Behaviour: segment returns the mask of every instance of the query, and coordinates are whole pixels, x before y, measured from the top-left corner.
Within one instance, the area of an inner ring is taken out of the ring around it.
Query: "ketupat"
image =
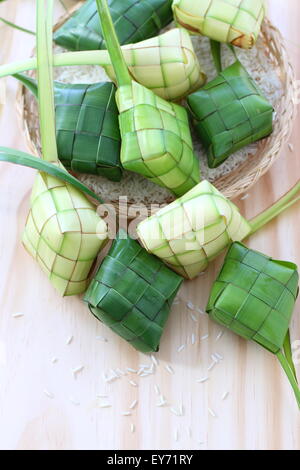
[[[69,84],[54,82],[55,107],[56,137],[58,156],[59,160],[66,168],[78,173],[101,175],[113,181],[117,182],[121,180],[123,171],[120,158],[121,139],[118,120],[118,111],[115,99],[115,93],[116,89],[114,84],[107,82],[91,84]],[[35,80],[23,74],[18,73],[13,76],[21,81],[38,99],[38,88]]]
[[[235,63],[224,70],[213,80],[198,91],[188,97],[188,105],[195,123],[196,130],[207,152],[209,167],[214,168],[220,165],[232,154],[245,146],[250,144],[269,135],[273,129],[273,107],[261,93],[254,80],[238,60]]]
[[[173,0],[173,9],[175,20],[178,24],[186,28],[193,34],[198,34],[206,36],[217,41],[231,44],[246,49],[252,48],[258,37],[265,14],[265,9],[263,0]]]
[[[212,289],[206,310],[212,319],[244,338],[253,340],[272,353],[277,355],[291,383],[300,407],[300,392],[294,376],[294,369],[289,352],[286,357],[284,353],[286,340],[289,344],[288,331],[298,293],[299,276],[297,266],[293,263],[275,260],[261,253],[252,250],[239,243],[234,243],[228,251],[224,264]]]
[[[137,232],[143,246],[151,253],[160,258],[177,272],[186,278],[193,279],[207,268],[208,264],[233,241],[239,241],[245,238],[251,231],[249,223],[243,218],[234,204],[223,196],[214,186],[207,181],[203,181],[182,197],[160,210],[156,214],[141,222],[137,228]]]
[[[109,0],[113,20],[119,40],[121,44],[127,44],[136,42],[153,37],[165,26],[172,21],[172,0]],[[56,31],[54,35],[54,39],[56,43],[70,50],[106,49],[105,40],[99,22],[97,8],[95,0],[87,0],[72,16],[65,24]]]
[[[161,97],[169,101],[178,101],[201,87],[206,82],[206,76],[195,53],[189,33],[182,28],[175,28],[161,35],[138,43],[121,47],[131,75],[135,80],[148,88]],[[91,51],[55,54],[53,60],[53,66],[96,65],[101,65],[111,79],[115,82],[115,75],[108,52],[104,51]],[[0,66],[0,78],[9,75],[19,74],[28,70],[35,69],[37,64],[36,57],[26,60]]]
[[[106,39],[108,48],[115,71],[119,87],[116,96],[117,103],[120,114],[119,120],[122,141],[121,152],[121,163],[125,169],[139,173],[155,183],[172,191],[176,196],[180,196],[196,185],[199,181],[199,163],[193,151],[192,142],[186,110],[182,107],[165,101],[146,88],[132,80],[125,62],[115,33],[106,0],[97,0],[102,26],[103,33]]]
[[[97,215],[95,207],[82,193],[68,184],[52,176],[39,171],[34,184],[31,200],[31,207],[23,237],[23,242],[26,248],[47,274],[54,287],[63,295],[82,294],[86,289],[90,270],[94,261],[107,238],[107,228],[105,222]],[[46,161],[58,164],[55,131],[55,125],[53,93],[51,43],[53,1],[43,1],[37,0],[37,16],[39,88],[39,106],[43,157]],[[45,8],[48,14],[45,19]]]
[[[206,80],[206,75],[202,69],[194,50],[190,35],[182,28],[174,28],[168,32],[139,43],[123,47],[122,51],[133,79],[164,99],[170,101],[176,101],[181,99],[203,86]],[[105,69],[110,78],[115,82],[115,76],[113,67],[108,65]]]
[[[109,252],[92,281],[85,295],[85,300],[88,304],[91,312],[101,321],[137,349],[145,353],[157,351],[166,321],[167,321],[172,303],[184,279],[170,270],[158,259],[148,253],[135,241],[128,236],[125,231],[120,231],[117,235]]]

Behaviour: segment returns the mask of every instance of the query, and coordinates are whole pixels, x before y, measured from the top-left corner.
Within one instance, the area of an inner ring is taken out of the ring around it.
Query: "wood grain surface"
[[[0,449],[300,449],[300,416],[294,397],[275,357],[258,347],[227,332],[217,341],[220,328],[196,311],[194,320],[185,303],[189,301],[201,309],[205,307],[209,289],[218,271],[221,260],[217,260],[205,275],[193,282],[186,283],[180,292],[181,301],[173,308],[158,356],[159,364],[152,376],[141,378],[131,373],[108,384],[103,381],[103,374],[110,374],[110,369],[139,369],[139,365],[152,362],[149,358],[137,353],[93,318],[79,298],[60,299],[40,269],[25,252],[20,241],[29,204],[29,197],[35,171],[1,163],[0,178]],[[294,148],[286,146],[280,158],[269,173],[250,191],[248,199],[236,201],[248,219],[255,215],[288,190],[300,177],[299,117],[290,141]],[[250,246],[272,256],[300,263],[299,240],[300,214],[299,204],[251,239]],[[300,78],[300,42],[299,35],[300,1],[293,0],[269,0],[269,16],[281,30],[287,42],[291,58]],[[8,78],[6,102],[0,120],[0,144],[26,150],[15,107],[16,82]],[[0,63],[29,57],[35,38],[0,24]],[[0,15],[28,28],[35,29],[35,0],[10,0],[0,5]],[[298,301],[292,325],[293,341],[300,340],[300,305]],[[211,355],[216,351],[225,358],[210,371]],[[156,384],[167,401],[166,406],[158,407],[159,398],[155,391]],[[122,416],[136,398],[139,402],[130,416]],[[62,2],[56,1],[56,17],[63,12]],[[179,409],[182,403],[182,417],[172,413],[171,408]],[[82,365],[84,369],[74,376],[72,370]],[[209,375],[209,380],[202,384],[195,381]],[[174,375],[165,370],[169,363],[173,369]],[[182,352],[176,351],[180,345],[187,345]],[[229,392],[227,399],[221,400],[224,392]],[[67,7],[75,2],[63,0]],[[137,382],[137,388],[130,384],[131,379]],[[112,406],[107,408],[100,407],[106,402]],[[193,333],[197,343],[190,343]],[[215,418],[210,414],[209,408],[215,412]],[[25,314],[16,318],[17,312]],[[97,398],[97,394],[109,397]]]

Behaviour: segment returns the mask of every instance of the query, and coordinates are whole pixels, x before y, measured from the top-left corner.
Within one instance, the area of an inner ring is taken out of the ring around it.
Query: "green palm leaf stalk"
[[[153,182],[172,191],[176,196],[180,196],[197,184],[200,178],[199,171],[199,163],[194,154],[186,109],[182,107],[165,101],[146,88],[134,81],[130,75],[122,54],[114,29],[106,0],[97,0],[103,32],[115,71],[118,84],[116,98],[120,115],[119,119],[122,142],[121,153],[121,162],[124,168],[143,175]]]
[[[160,258],[169,266],[187,279],[193,279],[208,267],[209,262],[215,258],[234,241],[241,241],[257,231],[274,218],[300,200],[300,183],[296,184],[282,199],[249,222],[240,213],[236,206],[226,198],[211,184],[207,181],[203,181],[182,197],[160,210],[154,215],[141,222],[137,227],[137,232],[141,242],[145,249]]]
[[[235,63],[219,73],[217,77],[202,88],[188,97],[188,105],[195,124],[196,130],[207,152],[209,167],[216,168],[226,160],[232,154],[245,146],[255,142],[269,135],[273,129],[273,107],[263,95],[252,78],[238,60]]]
[[[175,28],[159,36],[134,44],[122,47],[122,51],[132,77],[136,81],[147,87],[159,96],[169,101],[178,101],[202,87],[206,80],[206,76],[196,56],[190,36],[187,31],[181,28]],[[107,51],[96,51],[71,52],[54,55],[53,60],[53,66],[94,65],[101,65],[112,80],[116,82],[116,79],[109,55]],[[30,59],[0,66],[0,78],[9,75],[19,74],[25,71],[36,69],[37,63],[36,58]]]
[[[60,161],[66,168],[78,173],[102,175],[113,181],[117,182],[121,180],[123,171],[120,160],[121,140],[118,119],[118,111],[115,99],[115,84],[107,82],[92,84],[66,84],[54,81],[56,136],[58,156]],[[13,76],[19,80],[38,98],[38,88],[35,80],[23,74],[17,74]]]
[[[159,259],[151,255],[125,233],[121,230],[114,241],[112,246],[91,283],[85,295],[85,301],[96,318],[100,320],[139,351],[146,353],[158,350],[163,330],[169,315],[172,303],[184,279],[167,268]]]
[[[111,9],[113,21],[120,44],[126,44],[133,43],[156,36],[160,30],[172,21],[172,0],[109,0],[109,5]],[[70,19],[66,21],[64,25],[57,30],[54,36],[54,40],[58,44],[69,50],[86,50],[107,49],[103,33],[99,23],[96,0],[87,0],[80,9],[75,12]]]
[[[234,243],[228,251],[224,264],[218,277],[213,286],[206,310],[212,319],[227,328],[246,339],[253,340],[277,356],[291,384],[300,409],[300,392],[295,375],[295,370],[290,356],[285,354],[285,346],[289,339],[289,334],[288,330],[298,293],[299,276],[296,265],[289,262],[279,261],[252,250],[239,243]]]
[[[54,176],[56,167],[62,173],[67,173],[58,160],[56,143],[52,69],[52,20],[53,0],[43,1],[37,0],[38,68],[39,104],[42,150],[45,165],[41,165],[42,170],[38,173],[34,183],[31,198],[31,207],[27,220],[23,237],[24,246],[46,273],[54,287],[63,295],[82,294],[86,289],[90,270],[100,250],[106,242],[107,236],[107,228],[105,222],[97,215],[95,207],[83,194],[72,185],[66,182],[67,176],[61,179]],[[22,164],[29,163],[31,159],[13,150],[10,158],[9,152],[2,148],[2,158],[11,161]],[[51,174],[43,172],[44,167],[50,170]]]
[[[175,20],[178,24],[185,28],[193,34],[198,34],[206,36],[217,41],[231,44],[246,49],[252,48],[258,37],[265,14],[264,0],[173,0],[173,9]]]

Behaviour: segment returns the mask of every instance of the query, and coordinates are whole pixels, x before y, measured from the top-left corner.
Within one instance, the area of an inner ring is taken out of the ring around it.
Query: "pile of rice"
[[[119,196],[127,196],[128,202],[138,204],[162,204],[173,199],[172,194],[167,190],[158,186],[141,176],[130,172],[125,171],[122,181],[118,183],[112,182],[101,176],[85,175],[78,175],[79,179],[87,185],[107,202],[118,200]],[[255,47],[249,51],[236,48],[238,58],[255,80],[263,93],[276,109],[282,94],[281,83],[276,70],[270,59],[266,56],[262,40],[259,39]],[[213,183],[220,177],[230,172],[256,153],[258,144],[251,144],[229,157],[220,167],[213,169],[208,169],[206,154],[199,139],[192,130],[195,153],[199,157],[202,177]],[[55,68],[55,79],[62,82],[71,83],[94,83],[104,81],[110,81],[103,68],[96,66],[75,66]],[[207,37],[194,37],[193,42],[196,53],[209,81],[216,77],[216,72],[211,55],[209,41]],[[228,47],[223,44],[222,49],[223,66],[227,67],[235,61],[235,57]],[[63,52],[62,48],[56,46],[56,52]]]

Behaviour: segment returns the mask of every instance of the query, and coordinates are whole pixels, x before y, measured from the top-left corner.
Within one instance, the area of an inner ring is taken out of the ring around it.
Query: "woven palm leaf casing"
[[[206,76],[202,69],[194,50],[190,35],[187,31],[181,28],[175,28],[165,33],[139,43],[121,47],[131,74],[134,79],[163,98],[169,101],[176,101],[199,89],[206,82]],[[105,66],[106,72],[112,80],[115,80],[115,74],[112,66]]]
[[[155,36],[165,26],[172,21],[172,0],[110,0],[108,2],[120,44],[128,44],[137,42]],[[62,27],[58,29],[54,35],[54,39],[56,43],[70,50],[89,50],[106,49],[106,45],[102,33],[96,4],[96,0],[87,0],[83,5]]]
[[[130,85],[121,86],[117,91],[116,98],[120,114],[119,120],[122,140],[121,155],[121,162],[124,168],[143,175],[153,182],[172,191],[177,196],[181,196],[197,184],[200,178],[199,162],[194,153],[187,113],[184,108],[176,104],[167,102],[133,80]]]
[[[26,249],[36,260],[48,277],[55,288],[64,296],[81,294],[86,290],[90,271],[99,252],[106,242],[107,238],[107,228],[105,223],[97,214],[95,208],[82,193],[70,185],[44,173],[38,173],[33,187],[31,199],[31,208],[27,220],[23,237],[23,242]]]
[[[245,238],[250,232],[249,223],[243,218],[234,204],[223,196],[216,188],[207,181],[203,181],[189,192],[166,207],[160,210],[153,216],[141,222],[137,228],[137,232],[144,247],[161,259],[177,272],[188,279],[192,279],[206,269],[210,261],[223,251],[232,241],[239,241]]]
[[[80,173],[102,175],[113,181],[120,181],[122,174],[122,167],[120,161],[121,140],[118,121],[118,111],[115,99],[115,85],[107,82],[88,85],[84,84],[72,84],[55,83],[56,133],[59,159],[67,168]]]
[[[184,279],[170,270],[159,260],[149,254],[136,242],[127,236],[126,232],[119,232],[107,256],[100,267],[85,296],[85,300],[88,304],[91,311],[97,318],[108,326],[116,333],[137,349],[145,353],[158,350],[161,336],[170,312],[171,304]]]
[[[207,308],[207,312],[213,319],[246,339],[252,339],[271,352],[276,354],[282,349],[289,326],[298,292],[299,276],[297,270],[297,266],[293,263],[275,260],[258,252],[251,250],[239,243],[234,243],[229,250],[222,269],[212,289]]]
[[[227,68],[203,88],[188,97],[188,104],[196,125],[197,132],[207,151],[209,167],[214,168],[220,165],[232,154],[243,147],[269,135],[273,129],[273,107],[262,94],[251,77],[238,60],[232,65]]]
[[[217,41],[232,44],[242,48],[249,49],[253,47],[258,37],[265,14],[264,0],[173,0],[173,7],[174,15],[176,22],[195,34],[201,34]]]

